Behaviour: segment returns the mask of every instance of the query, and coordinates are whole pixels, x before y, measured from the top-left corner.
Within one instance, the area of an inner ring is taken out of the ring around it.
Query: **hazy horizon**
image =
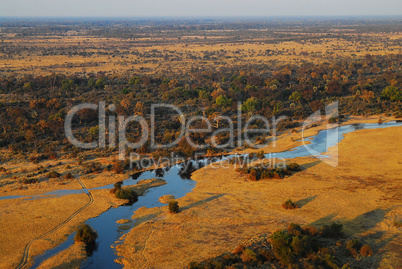
[[[360,0],[343,0],[335,2],[327,0],[321,0],[299,1],[295,0],[273,1],[252,0],[248,1],[240,0],[220,0],[216,1],[210,0],[195,2],[180,0],[165,1],[161,0],[141,1],[118,0],[114,1],[100,0],[78,0],[64,1],[42,0],[20,0],[10,1],[0,0],[0,17],[87,17],[141,18],[152,17],[164,18],[181,17],[185,18],[192,17],[303,17],[324,17],[329,16],[334,17],[355,17],[398,16],[402,15],[402,1],[394,0],[384,0],[379,6],[378,1],[370,0],[366,1]]]

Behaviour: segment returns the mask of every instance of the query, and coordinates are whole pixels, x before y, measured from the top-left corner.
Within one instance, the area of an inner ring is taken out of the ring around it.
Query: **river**
[[[183,175],[182,171],[185,164],[179,164],[167,168],[154,170],[136,174],[134,179],[133,177],[123,181],[123,186],[127,186],[136,185],[137,179],[144,179],[161,178],[165,180],[167,184],[150,189],[133,204],[110,209],[104,212],[97,217],[87,220],[86,223],[93,227],[98,234],[97,244],[94,252],[82,263],[81,268],[123,268],[120,264],[114,262],[118,257],[112,247],[120,237],[130,230],[123,231],[119,229],[120,224],[115,223],[121,219],[131,219],[133,212],[142,207],[150,208],[164,206],[166,206],[159,202],[159,197],[169,194],[179,198],[192,191],[196,184],[189,176]],[[320,131],[318,134],[307,139],[310,143],[308,147],[300,146],[290,150],[270,155],[266,155],[267,158],[271,157],[287,159],[299,157],[311,156],[312,152],[317,158],[324,158],[327,156],[319,154],[326,152],[328,148],[336,145],[344,136],[344,134],[363,129],[372,129],[402,126],[402,123],[396,121],[379,124],[360,124],[346,125],[330,129]],[[75,233],[73,233],[60,245],[34,258],[35,263],[32,268],[37,268],[42,262],[56,254],[70,247],[74,242],[74,237]],[[52,196],[57,195],[64,195],[83,192],[83,190],[64,190],[43,194]],[[196,170],[202,167],[208,160],[204,160],[193,163],[193,168]],[[109,189],[113,188],[113,184],[95,188],[96,189]],[[15,199],[25,196],[9,196],[2,199]],[[223,160],[234,156],[224,156]],[[34,196],[30,199],[37,199],[41,197]]]

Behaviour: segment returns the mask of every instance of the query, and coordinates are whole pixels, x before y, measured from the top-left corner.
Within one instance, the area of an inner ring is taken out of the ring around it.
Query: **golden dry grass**
[[[76,269],[80,268],[80,264],[86,259],[85,248],[84,243],[75,243],[73,246],[61,252],[55,256],[50,258],[41,264],[38,268],[43,269],[57,268],[58,269]]]
[[[112,171],[104,171],[88,174],[83,173],[84,168],[82,165],[78,165],[76,161],[72,159],[61,159],[59,160],[50,160],[42,161],[37,164],[32,163],[25,160],[17,160],[3,164],[1,165],[9,172],[5,173],[0,173],[0,196],[21,195],[38,195],[52,191],[66,189],[74,190],[81,189],[80,184],[74,179],[64,179],[65,174],[70,173],[75,177],[80,177],[87,187],[88,188],[93,188],[122,181],[130,176],[127,174],[116,174]],[[34,184],[22,184],[22,179],[27,177],[28,174],[37,172],[36,169],[41,166],[46,168],[49,171],[55,171],[61,174],[60,178],[46,179],[46,173],[34,177],[42,178],[41,182]],[[83,163],[99,162],[104,167],[115,162],[115,156],[104,158],[97,158]]]
[[[0,200],[0,229],[2,232],[0,235],[0,253],[2,253],[2,258],[0,262],[0,268],[8,268],[15,267],[21,259],[24,248],[27,243],[57,226],[65,220],[76,211],[88,203],[89,199],[86,194],[77,194],[59,197],[28,200],[22,198],[14,200]],[[116,207],[126,202],[126,200],[121,200],[116,198],[106,190],[94,190],[90,192],[94,197],[94,203],[79,214],[64,226],[43,239],[35,242],[30,251],[30,258],[34,255],[38,255],[62,242],[70,234],[82,223],[88,219],[97,216],[111,207]],[[131,187],[138,195],[142,195],[147,189],[165,184],[163,180],[158,179],[140,180],[135,186]],[[70,250],[56,255],[59,263],[74,263],[74,257],[83,255],[76,252],[79,250],[74,246]]]
[[[323,58],[334,59],[342,57],[363,56],[369,53],[373,55],[379,55],[401,53],[401,48],[397,45],[384,46],[384,40],[397,40],[402,38],[401,33],[367,33],[359,35],[366,38],[371,37],[370,45],[360,42],[335,39],[321,38],[319,42],[306,41],[302,43],[293,41],[280,42],[279,44],[271,44],[262,39],[247,40],[236,43],[223,37],[208,37],[209,40],[222,38],[223,42],[218,44],[198,42],[194,43],[186,43],[186,36],[180,40],[174,39],[177,43],[171,43],[159,44],[161,38],[138,38],[134,46],[132,40],[116,38],[103,38],[68,36],[38,37],[13,37],[4,40],[5,44],[23,46],[27,48],[34,47],[37,52],[19,54],[13,58],[7,58],[6,54],[0,55],[5,57],[0,64],[0,69],[5,73],[31,74],[40,75],[49,74],[53,72],[71,74],[77,72],[99,72],[103,71],[116,74],[131,70],[136,70],[136,72],[153,73],[162,70],[170,70],[174,72],[183,72],[201,64],[206,67],[235,66],[243,64],[266,63],[273,61],[277,61],[281,63],[300,63],[304,61],[316,63],[322,62]],[[166,60],[159,57],[142,57],[130,54],[116,55],[95,55],[86,57],[78,55],[42,55],[42,51],[49,49],[63,49],[67,52],[72,46],[76,49],[92,53],[102,52],[120,52],[126,50],[149,54],[153,49],[162,52],[173,51],[172,57],[179,57],[174,61]],[[203,59],[204,52],[218,52],[222,49],[226,51],[225,56],[217,59]],[[278,54],[266,56],[259,54],[268,50],[274,51]],[[200,60],[192,60],[189,55],[202,58]],[[307,56],[301,55],[300,52],[309,52]],[[145,42],[156,42],[151,46]],[[297,31],[297,35],[303,34]],[[358,34],[348,34],[352,36]]]
[[[190,262],[212,257],[231,250],[261,233],[269,233],[285,227],[292,222],[319,226],[335,221],[343,222],[346,234],[362,236],[377,247],[376,266],[391,264],[397,268],[401,266],[401,231],[391,224],[402,212],[401,208],[402,186],[400,153],[402,149],[402,144],[394,141],[400,141],[401,127],[358,131],[348,134],[339,146],[339,165],[335,168],[312,158],[301,158],[294,160],[303,165],[303,170],[284,180],[264,180],[256,182],[247,181],[233,169],[214,169],[208,166],[193,173],[193,179],[197,181],[197,185],[193,192],[178,200],[182,211],[178,214],[170,215],[165,208],[139,209],[132,218],[138,221],[136,225],[122,240],[126,241],[116,247],[122,257],[119,261],[127,268],[184,268]],[[281,203],[290,198],[301,207],[295,210],[286,210],[281,208]]]

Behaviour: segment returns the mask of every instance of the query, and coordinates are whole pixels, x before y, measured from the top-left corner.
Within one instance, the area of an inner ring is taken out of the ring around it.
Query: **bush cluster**
[[[54,171],[49,172],[46,176],[48,178],[57,178],[61,176],[58,172]]]
[[[130,202],[134,202],[138,200],[138,196],[133,190],[125,189],[118,189],[114,194],[116,195],[114,196],[120,199],[126,199],[130,201]]]
[[[301,168],[299,164],[295,163],[290,163],[288,164],[287,165],[287,169],[293,172],[296,172],[301,170]]]
[[[113,194],[115,194],[116,191],[120,189],[121,189],[121,188],[123,184],[123,183],[124,182],[120,181],[114,184],[114,188],[109,191]]]
[[[91,173],[98,172],[103,170],[102,167],[101,163],[97,162],[92,162],[94,163],[85,164],[84,166],[85,170],[84,168],[84,173],[88,174]]]
[[[257,181],[261,179],[276,178],[283,178],[287,175],[289,175],[292,173],[286,168],[269,168],[261,166],[256,166],[248,167],[244,166],[244,167],[237,169],[237,171],[243,174],[247,174],[247,179],[251,181]]]
[[[307,257],[307,255],[313,252],[317,252],[320,246],[318,241],[317,234],[312,228],[301,228],[300,225],[291,223],[287,230],[275,232],[270,238],[271,243],[274,255],[281,263],[286,265],[291,264],[298,258]]]
[[[86,244],[87,244],[91,243],[95,241],[98,235],[97,234],[89,225],[85,224],[79,227],[75,236],[75,242],[82,242]]]
[[[116,198],[129,200],[130,203],[135,202],[138,200],[138,196],[133,190],[129,189],[122,189],[122,186],[123,182],[121,181],[114,184],[114,188],[110,190],[110,193],[114,194]]]
[[[247,166],[246,164],[251,162],[257,159],[264,158],[264,152],[259,152],[257,153],[250,153],[247,157],[241,156],[237,156],[229,159],[228,162],[231,164],[238,165],[241,167],[235,170],[241,173],[247,175],[247,179],[251,181],[257,181],[261,179],[274,178],[283,178],[288,175],[291,175],[292,172],[300,171],[301,169],[300,165],[296,163],[289,163],[284,167],[276,166],[272,168],[270,167],[266,167],[261,165],[251,166]]]
[[[172,200],[171,202],[170,200],[168,206],[169,212],[174,214],[179,213],[179,206],[177,201]]]
[[[38,178],[24,178],[22,181],[23,184],[32,184],[37,183],[41,180]]]
[[[299,207],[291,201],[293,200],[288,199],[290,200],[288,200],[282,204],[282,207],[285,209],[295,209]]]
[[[342,235],[342,225],[336,223],[323,227],[319,231],[316,227],[308,226],[302,227],[298,224],[291,223],[287,229],[275,232],[267,240],[264,236],[260,242],[254,242],[251,246],[239,245],[230,253],[226,253],[212,259],[206,260],[198,263],[194,262],[190,263],[188,268],[194,269],[219,268],[321,268],[349,268],[348,262],[341,266],[342,261],[334,255],[338,255],[343,258],[344,249],[340,243],[333,239],[323,238],[323,231],[331,230],[331,235]],[[359,246],[361,256],[365,257],[373,255],[372,249],[369,245],[365,245],[360,248],[359,241],[351,239],[346,244],[346,249],[355,249]]]

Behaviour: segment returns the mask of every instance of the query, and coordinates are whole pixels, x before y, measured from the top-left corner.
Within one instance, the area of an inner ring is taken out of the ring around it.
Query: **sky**
[[[402,15],[402,0],[396,0],[197,0],[116,0],[0,0],[0,17],[178,17],[203,17],[248,16],[369,16]]]

